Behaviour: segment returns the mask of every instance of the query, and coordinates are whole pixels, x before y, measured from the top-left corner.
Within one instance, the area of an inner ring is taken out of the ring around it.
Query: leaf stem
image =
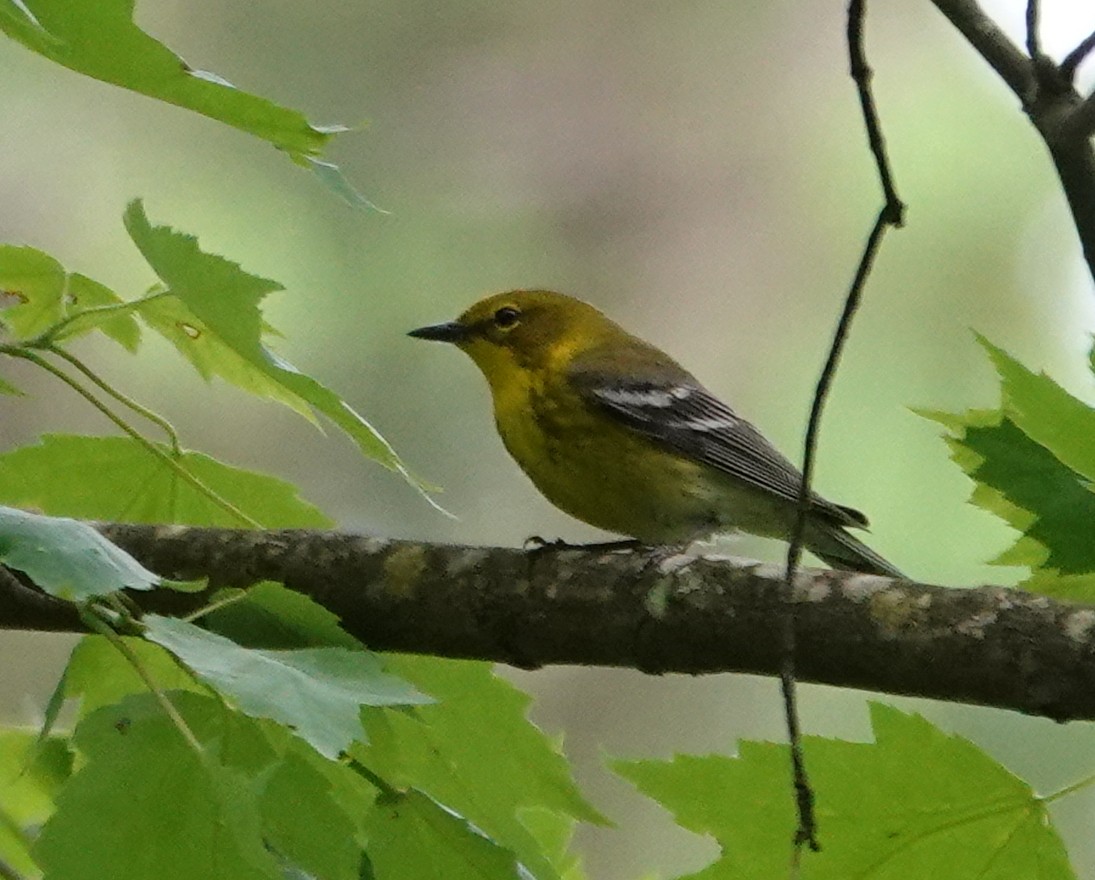
[[[187,742],[198,755],[204,755],[204,750],[194,733],[165,693],[158,687],[136,655],[119,635],[99,617],[90,606],[80,606],[80,617],[89,628],[103,636],[121,653],[156,699]]]
[[[43,345],[43,349],[68,362],[100,389],[122,404],[162,429],[168,437],[174,455],[180,455],[182,450],[176,430],[166,419],[114,388],[94,372],[81,360],[69,352],[53,344]]]
[[[30,361],[58,378],[86,400],[109,420],[153,455],[158,458],[181,478],[214,503],[249,527],[261,528],[262,524],[214,491],[153,442],[142,435],[116,414],[98,398],[62,370],[25,348],[14,346],[0,346],[0,353]]]
[[[209,603],[180,618],[188,623],[192,623],[201,618],[218,610],[247,598],[247,590],[239,590],[210,603]]]
[[[1067,796],[1081,789],[1095,784],[1095,774],[1082,778],[1082,779],[1048,795],[1042,796],[1040,800],[1047,804]]]
[[[367,781],[380,791],[383,796],[388,797],[399,797],[399,791],[392,786],[384,779],[363,764],[357,758],[352,758],[349,763],[349,767],[356,773]]]
[[[134,300],[83,309],[67,316],[45,330],[35,338],[25,343],[28,347],[37,348],[48,348],[52,346],[60,333],[73,323],[87,316],[92,315],[110,314],[115,312],[122,313],[138,309],[146,303],[172,294],[170,290],[162,289]]]

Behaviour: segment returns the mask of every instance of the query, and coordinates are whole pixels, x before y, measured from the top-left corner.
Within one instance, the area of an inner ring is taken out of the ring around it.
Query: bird
[[[411,330],[410,337],[453,344],[471,357],[490,385],[496,428],[507,451],[545,497],[564,512],[595,527],[651,546],[688,545],[716,534],[742,532],[789,541],[796,518],[802,475],[753,425],[730,408],[666,353],[628,332],[589,303],[551,290],[519,289],[488,296],[469,307],[456,320]],[[901,571],[847,531],[869,525],[863,513],[811,493],[803,545],[833,568],[901,578]]]

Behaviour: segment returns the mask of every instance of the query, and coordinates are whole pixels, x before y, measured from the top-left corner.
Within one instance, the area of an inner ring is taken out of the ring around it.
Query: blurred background
[[[493,431],[485,384],[460,352],[407,339],[405,330],[451,318],[485,292],[542,285],[584,297],[674,355],[797,460],[812,391],[848,282],[880,201],[843,45],[845,3],[731,2],[401,0],[226,3],[213,0],[140,0],[137,23],[198,67],[325,122],[361,124],[329,152],[356,187],[390,214],[353,212],[266,144],[201,117],[70,73],[1,38],[0,241],[30,244],[131,297],[154,281],[121,225],[124,204],[141,196],[151,219],[198,235],[203,246],[287,287],[267,300],[267,318],[285,334],[279,353],[339,392],[376,425],[417,473],[441,486],[454,522],[434,512],[400,478],[364,461],[337,432],[324,437],[295,415],[218,384],[209,389],[165,344],[149,335],[138,361],[99,340],[85,340],[78,352],[124,390],[172,419],[189,447],[293,481],[344,528],[438,541],[517,545],[532,533],[583,542],[604,536],[552,509],[510,461]],[[826,413],[816,483],[821,493],[870,514],[873,546],[918,580],[954,585],[1015,582],[1022,572],[986,565],[1014,538],[1003,525],[966,503],[971,486],[948,456],[939,428],[909,410],[995,406],[996,382],[974,330],[1089,400],[1093,392],[1085,362],[1095,318],[1091,284],[1048,159],[1011,94],[928,2],[872,7],[866,32],[879,106],[908,223],[885,241]],[[733,750],[737,738],[783,738],[777,682],[748,676],[650,677],[625,671],[558,668],[511,676],[537,696],[533,717],[565,740],[584,788],[619,828],[580,831],[579,842],[594,880],[698,870],[715,852],[601,768],[602,757]],[[1063,726],[993,710],[893,699],[979,744],[1044,792],[1095,770],[1095,737],[1087,724]],[[72,644],[66,637],[0,633],[0,722],[35,723]],[[4,373],[35,396],[0,399],[0,449],[9,450],[49,431],[108,432],[111,428],[65,389],[5,362]],[[807,732],[863,739],[868,733],[864,694],[804,685],[800,709]],[[1043,45],[1059,58],[1095,28],[1095,6],[1045,0]],[[1080,874],[1095,872],[1090,794],[1078,794],[1055,807]],[[739,538],[730,552],[774,561],[785,551],[779,544]],[[1020,34],[1022,1],[983,3],[1014,36]]]

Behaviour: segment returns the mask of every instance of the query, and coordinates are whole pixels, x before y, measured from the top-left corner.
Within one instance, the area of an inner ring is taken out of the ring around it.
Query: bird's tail
[[[834,568],[880,575],[897,578],[904,578],[903,573],[855,537],[839,527],[814,524],[807,529],[806,547],[825,562]]]

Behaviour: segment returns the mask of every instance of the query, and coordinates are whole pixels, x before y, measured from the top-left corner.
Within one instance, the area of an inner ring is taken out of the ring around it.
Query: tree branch
[[[1095,95],[1082,98],[1072,86],[1072,71],[1084,54],[1076,55],[1084,44],[1065,60],[1073,68],[1063,69],[1046,56],[1037,53],[1033,59],[1024,55],[980,8],[975,0],[931,0],[963,35],[971,45],[996,71],[1019,98],[1023,107],[1048,147],[1069,206],[1091,276],[1095,280],[1095,152],[1090,139],[1095,130]],[[1036,22],[1036,3],[1028,4],[1028,43],[1037,50],[1037,36],[1029,30]]]
[[[1036,87],[1034,74],[1031,61],[980,8],[976,0],[931,0],[937,8],[1004,80],[1014,93],[1024,101],[1033,94]]]
[[[435,545],[318,531],[258,531],[108,524],[102,532],[163,577],[208,577],[212,587],[243,587],[263,579],[275,580],[316,600],[341,618],[344,627],[371,648],[496,661],[527,668],[550,664],[602,665],[694,674],[732,671],[777,675],[782,662],[780,637],[782,567],[752,564],[723,557],[671,558],[656,568],[639,552],[570,550],[527,553],[522,550]],[[1006,588],[953,589],[835,571],[803,571],[796,580],[798,675],[807,681],[1007,708],[1060,720],[1095,719],[1095,609]],[[0,577],[0,628],[83,631],[71,606]],[[160,591],[131,594],[141,608],[179,615],[200,606],[209,596]]]

